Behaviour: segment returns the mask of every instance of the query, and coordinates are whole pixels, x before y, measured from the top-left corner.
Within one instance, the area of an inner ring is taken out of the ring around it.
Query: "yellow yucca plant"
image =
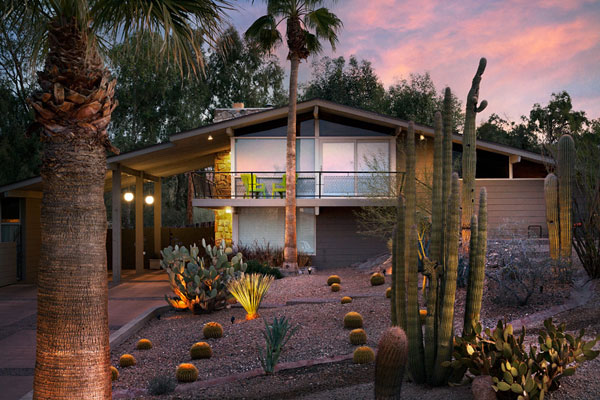
[[[264,296],[268,290],[274,278],[273,276],[254,273],[250,274],[246,274],[242,273],[239,277],[230,281],[227,286],[229,291],[247,312],[246,320],[256,319],[258,316],[258,310]]]

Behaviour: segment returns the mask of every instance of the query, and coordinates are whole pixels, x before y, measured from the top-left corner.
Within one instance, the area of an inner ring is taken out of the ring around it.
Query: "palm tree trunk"
[[[287,135],[286,158],[286,185],[285,218],[284,268],[298,270],[297,255],[296,218],[296,120],[297,98],[298,74],[299,65],[300,61],[298,55],[290,53],[291,69],[290,74],[289,97]]]
[[[106,131],[115,104],[113,100],[115,81],[109,82],[109,76],[94,48],[90,48],[86,35],[75,21],[56,18],[49,26],[49,49],[44,70],[37,73],[41,89],[30,98],[37,122],[44,126],[44,149],[41,171],[43,190],[41,225],[41,255],[38,282],[37,344],[34,383],[34,399],[111,399],[111,394],[108,313],[108,295],[106,253],[106,210],[104,204],[104,183],[106,172],[106,147],[110,147]]]

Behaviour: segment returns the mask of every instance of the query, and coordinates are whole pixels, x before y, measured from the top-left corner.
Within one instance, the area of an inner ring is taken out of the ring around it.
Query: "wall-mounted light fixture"
[[[212,135],[209,135],[208,138],[209,141],[212,141],[213,139]]]
[[[129,192],[125,192],[123,197],[126,202],[130,202],[133,201],[134,197],[134,195],[133,193],[128,191]]]
[[[225,208],[225,212],[228,214],[232,214],[233,210],[231,206],[230,208],[229,206]]]
[[[147,195],[149,196],[146,196],[144,200],[147,205],[152,205],[154,202],[154,197],[151,195]]]
[[[422,133],[419,137],[419,138],[421,141],[425,140],[425,137]]]

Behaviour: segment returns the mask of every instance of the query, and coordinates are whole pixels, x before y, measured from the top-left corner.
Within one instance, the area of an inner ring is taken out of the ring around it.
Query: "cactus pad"
[[[197,368],[193,364],[187,363],[183,363],[178,366],[176,372],[176,379],[180,382],[195,382],[198,378],[199,372]]]
[[[370,278],[370,282],[372,286],[376,286],[383,285],[385,282],[385,277],[380,273],[373,273]]]
[[[366,346],[361,346],[356,349],[353,354],[353,362],[356,364],[363,364],[373,362],[375,358],[375,356],[374,352],[370,347]]]
[[[361,328],[357,329],[353,329],[350,333],[349,335],[350,343],[354,345],[362,345],[366,344],[367,340],[367,336],[365,331]]]
[[[348,312],[344,317],[344,327],[348,329],[352,329],[361,328],[363,327],[363,321],[362,317],[359,313],[355,312]]]
[[[345,304],[350,303],[352,302],[352,298],[348,296],[345,296],[341,298],[341,304]]]
[[[331,286],[331,291],[334,292],[338,292],[341,288],[340,284],[336,283],[333,283]]]
[[[216,322],[209,322],[204,325],[203,330],[203,334],[205,338],[221,338],[223,335],[223,330],[222,325]]]
[[[114,366],[110,366],[111,376],[111,381],[115,381],[119,378],[119,374],[118,370]]]
[[[147,339],[141,339],[137,342],[136,349],[139,350],[148,350],[152,348],[153,346],[151,341]]]
[[[212,350],[209,344],[205,342],[198,342],[193,345],[190,350],[190,355],[192,359],[207,359],[211,357],[212,355]]]
[[[335,283],[340,284],[341,282],[341,280],[339,276],[337,275],[330,275],[327,280],[327,284],[330,286]]]
[[[128,367],[133,366],[136,364],[136,360],[133,355],[129,354],[124,354],[120,357],[119,361],[119,365],[122,367]]]

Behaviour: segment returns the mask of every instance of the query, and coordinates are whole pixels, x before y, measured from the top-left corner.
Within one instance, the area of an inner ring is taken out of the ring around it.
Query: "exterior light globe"
[[[154,202],[154,197],[151,195],[149,195],[145,197],[145,203],[148,205],[152,205]]]
[[[124,195],[124,200],[128,202],[129,202],[133,201],[134,197],[134,194],[131,192],[126,192]]]
[[[425,137],[422,133],[419,137],[419,138],[421,141],[425,140]]]
[[[232,214],[233,211],[231,207],[227,207],[226,206],[225,211],[227,214]]]

